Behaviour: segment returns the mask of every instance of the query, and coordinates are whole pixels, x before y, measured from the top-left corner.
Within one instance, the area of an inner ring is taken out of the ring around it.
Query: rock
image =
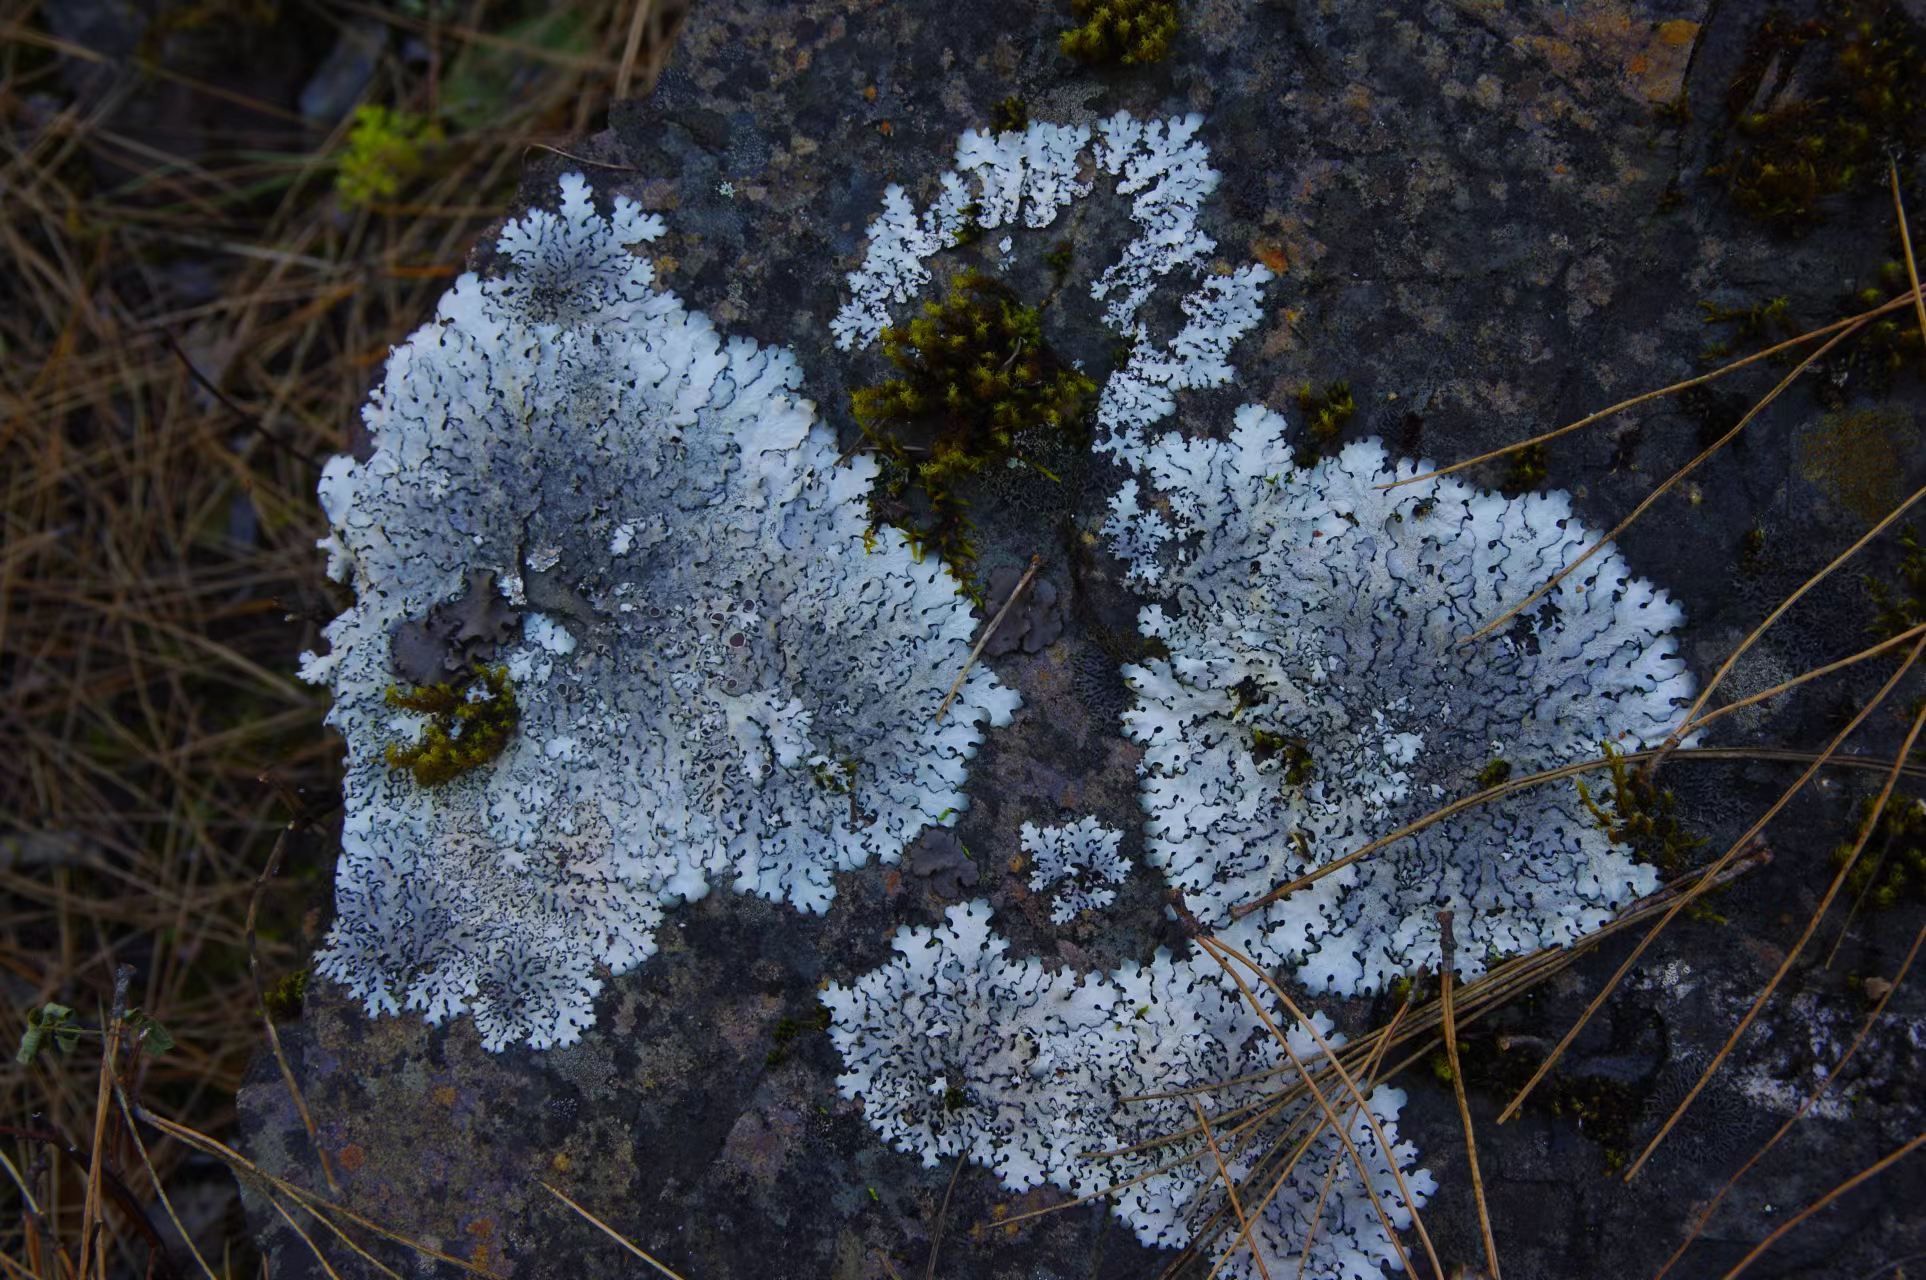
[[[1737,209],[1718,170],[1735,144],[1722,98],[1744,61],[1756,14],[1712,3],[1430,7],[1194,2],[1169,62],[1092,71],[1057,54],[1066,8],[990,0],[967,10],[915,2],[709,0],[694,12],[656,94],[613,111],[610,131],[571,150],[609,166],[532,155],[524,192],[547,203],[560,173],[586,166],[603,197],[622,190],[665,215],[668,233],[651,247],[662,282],[727,329],[795,350],[808,394],[854,446],[848,391],[883,375],[879,353],[836,349],[828,327],[889,182],[927,202],[960,134],[1018,95],[1035,121],[1199,112],[1223,183],[1202,214],[1225,269],[1258,259],[1275,272],[1259,328],[1235,349],[1236,383],[1181,396],[1176,420],[1191,434],[1222,434],[1244,400],[1295,415],[1299,387],[1347,381],[1358,406],[1343,435],[1442,462],[1473,456],[1702,371],[1697,356],[1733,326],[1708,326],[1698,300],[1779,297],[1808,328],[1838,315],[1840,283],[1874,273],[1892,222],[1889,198],[1844,195],[1800,238],[1761,228]],[[541,1188],[546,1180],[689,1278],[919,1275],[934,1243],[947,1278],[1154,1276],[1175,1256],[1142,1247],[1096,1203],[1008,1223],[1062,1199],[1048,1189],[1017,1197],[981,1168],[929,1167],[885,1147],[834,1086],[840,1065],[819,1027],[816,989],[880,964],[899,925],[929,923],[928,894],[900,892],[901,867],[844,872],[827,915],[808,917],[721,892],[671,914],[656,958],[603,986],[596,1026],[571,1048],[486,1054],[467,1020],[429,1028],[413,1013],[371,1020],[321,981],[282,1040],[350,1209],[502,1275],[579,1279],[636,1274],[636,1261]],[[1126,821],[1141,756],[1118,738],[1119,664],[1143,658],[1133,598],[1094,535],[1116,475],[1096,460],[1091,481],[978,508],[974,533],[984,564],[1046,562],[1053,618],[1012,611],[1008,667],[1026,706],[979,754],[954,832],[1018,953],[1115,963],[1182,940],[1153,890],[1125,895],[1094,938],[1071,944],[1017,910],[1017,830],[1032,792]],[[1703,1105],[1631,1184],[1604,1176],[1609,1156],[1575,1118],[1538,1110],[1496,1127],[1502,1096],[1473,1092],[1472,1110],[1504,1275],[1566,1279],[1651,1274],[1681,1239],[1685,1207],[1706,1200],[1842,1053],[1866,1007],[1843,974],[1892,971],[1913,922],[1860,917],[1832,971],[1796,969]],[[1688,655],[1697,636],[1738,636],[1866,528],[1863,515],[1797,470],[1795,434],[1818,410],[1799,385],[1619,540],[1630,564],[1684,602]],[[1716,900],[1731,925],[1680,920],[1646,954],[1614,1005],[1637,1033],[1584,1046],[1580,1074],[1646,1089],[1634,1140],[1646,1141],[1772,973],[1754,937],[1787,946],[1779,905],[1825,881],[1858,775],[1844,771],[1789,810],[1773,835],[1784,854]],[[1719,1274],[1782,1219],[1921,1129],[1922,1008],[1916,985],[1900,989],[1843,1087],[1852,1101],[1808,1117],[1740,1190],[1681,1274]],[[1718,399],[1660,400],[1549,444],[1546,484],[1571,490],[1579,519],[1608,529],[1783,373],[1721,382]],[[1760,1274],[1865,1275],[1926,1249],[1926,1225],[1899,1207],[1926,1198],[1926,1172],[1913,1161],[1788,1236]],[[1425,1217],[1445,1266],[1483,1259],[1452,1093],[1420,1067],[1398,1078],[1412,1096],[1399,1123],[1441,1185]],[[1759,672],[1792,674],[1856,649],[1867,607],[1852,574],[1838,574],[1771,630],[1754,652]],[[1781,766],[1679,759],[1663,777],[1717,852],[1792,778]],[[240,1095],[240,1147],[266,1171],[314,1190],[324,1183],[274,1063],[261,1060]],[[1554,1044],[1624,956],[1615,942],[1507,1011],[1506,1033]],[[1070,238],[1072,285],[1094,277],[1121,213],[1090,204],[1086,217],[1030,236],[1010,270]],[[1057,350],[1106,371],[1114,346],[1070,287],[1050,318]],[[321,1277],[315,1256],[256,1195],[252,1219],[277,1277]],[[1772,741],[1805,749],[1827,737],[1827,694],[1773,705]],[[1880,383],[1842,362],[1828,394],[1890,397],[1909,418],[1922,400],[1915,374]],[[1322,1005],[1352,1035],[1386,1020],[1393,1006],[1363,1000]],[[336,1240],[309,1232],[341,1277],[375,1274]],[[1734,570],[1755,520],[1770,534],[1757,570]],[[1867,662],[1837,686],[1864,697],[1890,669]],[[1862,749],[1889,752],[1903,728],[1879,721]],[[1916,451],[1897,454],[1908,493],[1924,480]],[[415,1269],[403,1250],[367,1241],[388,1266]],[[1506,469],[1494,462],[1468,477],[1495,489]]]

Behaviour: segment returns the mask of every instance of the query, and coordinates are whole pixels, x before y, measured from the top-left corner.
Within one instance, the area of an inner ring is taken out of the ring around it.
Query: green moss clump
[[[1507,496],[1515,498],[1544,484],[1547,477],[1548,460],[1546,446],[1540,442],[1510,453],[1506,471],[1499,481],[1499,490]]]
[[[1043,339],[1041,309],[1023,303],[1009,287],[976,271],[964,271],[953,280],[946,299],[928,302],[906,326],[885,328],[881,345],[897,376],[852,391],[852,411],[866,442],[880,458],[879,476],[871,497],[872,527],[889,523],[905,530],[917,555],[934,550],[968,586],[975,555],[961,483],[988,466],[1035,465],[1025,454],[1025,441],[1068,437],[1081,446],[1087,439],[1087,414],[1097,389],[1095,382],[1061,361]]]
[[[337,167],[336,190],[343,203],[351,207],[363,207],[394,198],[404,185],[420,174],[425,164],[425,149],[443,140],[440,126],[423,116],[378,105],[364,105],[357,108]]]
[[[778,1020],[772,1032],[773,1048],[765,1055],[765,1063],[769,1066],[779,1065],[788,1058],[795,1041],[806,1033],[825,1031],[830,1026],[831,1016],[827,1007],[819,1007],[815,1013],[806,1018],[785,1017]]]
[[[426,787],[440,786],[500,756],[519,723],[519,709],[506,667],[478,667],[470,679],[459,684],[443,683],[417,687],[405,692],[395,685],[385,691],[388,706],[430,716],[421,738],[413,745],[390,744],[385,754],[388,767],[410,771],[419,785]],[[477,686],[482,691],[479,697],[473,695]]]
[[[1307,381],[1299,387],[1296,398],[1304,420],[1296,451],[1296,461],[1299,466],[1308,468],[1333,451],[1339,436],[1356,412],[1356,404],[1346,381],[1340,380],[1329,384],[1320,391]]]
[[[1479,789],[1483,790],[1498,786],[1509,780],[1513,772],[1512,763],[1504,759],[1494,758],[1481,768],[1475,779]]]
[[[1560,1065],[1555,1067],[1527,1099],[1526,1107],[1575,1122],[1579,1132],[1601,1148],[1606,1174],[1619,1171],[1634,1146],[1654,1078],[1628,1081],[1605,1076],[1573,1074]],[[1530,1078],[1544,1058],[1536,1041],[1501,1034],[1494,1036],[1470,1035],[1460,1041],[1459,1064],[1467,1089],[1509,1101]],[[1448,1059],[1440,1049],[1429,1056],[1427,1065],[1438,1080],[1449,1085],[1452,1075]]]
[[[1875,607],[1876,615],[1871,628],[1875,638],[1883,640],[1901,634],[1926,621],[1926,551],[1913,528],[1909,525],[1898,534],[1903,555],[1890,583],[1869,575],[1862,580]]]
[[[1307,743],[1302,739],[1259,728],[1252,730],[1251,757],[1261,762],[1273,759],[1282,759],[1284,782],[1290,787],[1301,788],[1309,784],[1315,776],[1314,760]]]
[[[1751,216],[1778,229],[1799,232],[1818,224],[1825,197],[1875,189],[1885,182],[1887,155],[1896,155],[1903,170],[1926,137],[1926,121],[1922,121],[1922,73],[1926,71],[1926,45],[1917,26],[1897,0],[1840,0],[1827,6],[1821,19],[1797,22],[1775,8],[1754,27],[1739,69],[1724,98],[1727,117],[1740,141],[1735,156],[1708,172],[1723,174],[1735,204]],[[1821,60],[1810,95],[1781,103],[1779,97],[1800,61]]]
[[[1670,789],[1660,789],[1647,773],[1630,765],[1611,742],[1601,743],[1603,754],[1609,758],[1609,786],[1601,792],[1593,789],[1582,777],[1574,780],[1582,804],[1595,822],[1615,844],[1629,845],[1635,855],[1673,875],[1685,869],[1693,853],[1708,841],[1688,828],[1678,818],[1676,797]]]
[[[1021,96],[1011,95],[1000,100],[993,106],[990,117],[992,132],[999,134],[1024,131],[1028,127],[1029,117],[1027,102]]]
[[[1764,556],[1767,543],[1767,536],[1763,524],[1755,524],[1740,538],[1740,564],[1742,571],[1748,574],[1758,574],[1764,566]]]
[[[1058,47],[1066,55],[1089,64],[1144,64],[1165,59],[1182,25],[1176,0],[1072,0],[1072,11],[1082,24],[1061,34]]]
[[[1799,331],[1790,314],[1790,302],[1788,296],[1780,295],[1746,306],[1725,307],[1708,300],[1700,300],[1704,324],[1736,324],[1739,336],[1747,338],[1759,338],[1778,333],[1794,337]]]
[[[968,1102],[967,1093],[960,1087],[951,1084],[943,1093],[943,1106],[946,1113],[962,1109]]]
[[[277,1022],[296,1021],[301,1016],[305,994],[310,978],[310,969],[302,968],[283,976],[263,993],[262,1000],[268,1014]]]
[[[1845,889],[1877,910],[1891,909],[1903,901],[1926,902],[1926,801],[1893,794],[1878,815],[1873,830],[1847,878]],[[1873,798],[1867,797],[1854,810],[1852,832],[1854,839],[1871,814]],[[1847,839],[1834,848],[1831,859],[1834,869],[1844,865],[1853,848],[1853,839]]]

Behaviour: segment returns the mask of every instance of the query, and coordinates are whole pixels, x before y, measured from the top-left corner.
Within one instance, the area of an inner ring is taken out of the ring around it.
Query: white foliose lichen
[[[1115,885],[1124,882],[1132,863],[1120,850],[1122,832],[1106,827],[1091,816],[1069,825],[1039,827],[1027,822],[1020,827],[1020,845],[1031,861],[1029,887],[1036,892],[1054,892],[1051,921],[1061,926],[1085,911],[1104,908],[1116,899]]]
[[[957,1155],[992,1169],[1013,1192],[1048,1183],[1079,1196],[1113,1195],[1114,1209],[1146,1245],[1204,1244],[1225,1258],[1223,1274],[1255,1278],[1254,1246],[1272,1275],[1291,1274],[1370,1280],[1398,1256],[1353,1160],[1310,1096],[1287,1089],[1300,1076],[1292,1057],[1313,1073],[1343,1040],[1319,1014],[1310,1028],[1273,1014],[1289,1052],[1214,961],[1200,956],[1178,962],[1161,950],[1150,964],[1079,977],[1008,957],[1009,944],[990,932],[987,902],[951,907],[943,926],[898,931],[896,959],[821,997],[831,1013],[830,1035],[847,1069],[837,1084],[887,1140],[931,1165]],[[1369,1171],[1371,1189],[1398,1230],[1412,1219],[1392,1162],[1420,1208],[1435,1186],[1410,1144],[1396,1140],[1401,1092],[1381,1087],[1368,1095],[1368,1108],[1390,1146],[1387,1153],[1356,1102],[1328,1072],[1320,1084]],[[1204,1109],[1215,1142],[1253,1217],[1252,1246],[1234,1245],[1217,1161],[1199,1128],[1193,1100]],[[1282,1157],[1307,1137],[1306,1149],[1279,1182]],[[1273,1103],[1271,1118],[1253,1124],[1252,1115]]]
[[[1391,460],[1377,440],[1356,443],[1304,470],[1296,466],[1280,415],[1245,405],[1228,441],[1163,436],[1124,455],[1143,475],[1115,494],[1106,531],[1138,583],[1170,601],[1143,609],[1139,626],[1171,655],[1124,669],[1134,693],[1125,731],[1146,749],[1141,769],[1147,853],[1202,921],[1267,963],[1292,963],[1311,990],[1358,994],[1442,961],[1437,911],[1453,909],[1457,972],[1474,978],[1493,956],[1572,942],[1657,885],[1654,871],[1608,840],[1568,784],[1535,787],[1473,807],[1392,844],[1240,920],[1232,911],[1449,801],[1481,790],[1492,769],[1520,776],[1598,754],[1604,741],[1628,749],[1663,739],[1694,686],[1673,640],[1682,611],[1608,547],[1500,633],[1475,644],[1464,639],[1571,560],[1593,539],[1562,492],[1506,498],[1445,477],[1391,490],[1376,487],[1430,468]]]
[[[1273,274],[1261,264],[1246,264],[1219,276],[1208,272],[1216,241],[1199,228],[1199,211],[1220,180],[1198,135],[1204,120],[1197,114],[1145,122],[1121,111],[1092,127],[1037,122],[1010,132],[967,131],[958,142],[954,169],[939,176],[934,201],[920,214],[900,185],[886,187],[882,212],[870,225],[863,264],[848,276],[850,295],[830,325],[840,348],[867,347],[890,323],[891,308],[915,297],[930,284],[929,258],[958,245],[967,228],[1048,227],[1064,209],[1094,193],[1097,173],[1113,178],[1116,196],[1130,198],[1130,219],[1137,232],[1089,287],[1092,298],[1105,304],[1102,323],[1130,345],[1131,355],[1106,381],[1097,407],[1098,449],[1115,449],[1141,441],[1142,432],[1174,410],[1173,390],[1221,385],[1230,379],[1227,350],[1260,319],[1259,294]],[[1167,342],[1154,341],[1140,315],[1163,281],[1173,277],[1190,282],[1179,302],[1186,323]]]
[[[433,1021],[472,1011],[487,1046],[568,1044],[593,1020],[594,966],[621,972],[648,958],[663,905],[703,895],[712,879],[814,912],[827,907],[836,871],[896,857],[920,829],[953,821],[982,724],[1007,722],[1018,698],[976,667],[941,723],[934,712],[968,655],[974,621],[940,564],[917,561],[893,529],[864,546],[872,460],[838,461],[832,435],[796,393],[800,374],[789,352],[718,334],[706,317],[652,286],[651,265],[629,247],[660,235],[662,223],[621,196],[602,214],[580,175],[566,176],[558,211],[534,210],[502,233],[500,278],[463,275],[443,298],[437,316],[395,351],[364,415],[375,451],[366,461],[334,458],[321,480],[332,572],[355,587],[357,602],[327,628],[328,654],[306,656],[302,674],[334,691],[330,720],[346,738],[345,821],[335,924],[316,966],[378,1012],[419,1008]],[[509,671],[520,719],[500,758],[428,788],[384,759],[388,745],[413,741],[424,717],[388,705],[396,629],[459,596],[478,573],[492,574],[523,625],[494,658]]]

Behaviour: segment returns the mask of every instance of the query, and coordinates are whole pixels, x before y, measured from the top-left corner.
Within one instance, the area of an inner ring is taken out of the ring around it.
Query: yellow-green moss
[[[1546,480],[1548,463],[1546,446],[1540,442],[1517,450],[1508,455],[1507,467],[1499,482],[1499,490],[1507,496],[1515,498],[1544,484]]]
[[[1000,100],[993,106],[990,117],[992,133],[1021,132],[1027,128],[1029,121],[1027,102],[1022,96],[1012,95]]]
[[[1905,901],[1926,902],[1926,800],[1894,794],[1876,817],[1874,828],[1848,876],[1845,889],[1874,909],[1887,910]],[[1834,848],[1831,861],[1835,868],[1843,865],[1853,849],[1853,840],[1872,812],[1873,798],[1867,797],[1855,808],[1850,837]]]
[[[277,1022],[296,1020],[301,1016],[305,994],[310,976],[310,970],[303,968],[283,976],[263,993],[263,1003],[269,1015]]]
[[[441,683],[406,690],[391,685],[385,693],[388,706],[430,716],[420,739],[412,745],[390,744],[385,757],[390,768],[409,770],[418,784],[427,788],[442,785],[500,756],[519,723],[519,709],[506,667],[479,667],[470,679],[459,684]]]
[[[442,139],[440,126],[423,116],[378,105],[358,106],[338,163],[335,188],[343,203],[360,208],[393,198],[424,168],[426,149]]]
[[[1902,556],[1890,582],[1869,575],[1863,581],[1876,610],[1872,630],[1877,639],[1888,639],[1926,622],[1926,551],[1913,528],[1907,525],[1899,534]]]
[[[1072,12],[1082,23],[1060,35],[1059,46],[1064,54],[1090,64],[1144,64],[1165,59],[1182,25],[1176,0],[1072,0]]]
[[[1750,215],[1781,230],[1802,231],[1820,222],[1824,197],[1873,190],[1884,183],[1888,154],[1898,155],[1902,168],[1926,137],[1920,111],[1922,76],[1926,63],[1920,30],[1897,0],[1854,0],[1827,5],[1819,19],[1798,22],[1775,8],[1753,27],[1740,67],[1727,92],[1724,106],[1736,140],[1730,157],[1710,171],[1724,177],[1736,206]],[[1782,93],[1800,62],[1814,69],[1799,79],[1811,89],[1790,100]]]
[[[883,330],[882,349],[896,376],[851,392],[852,411],[864,438],[879,458],[879,476],[871,498],[872,522],[902,527],[918,554],[934,550],[966,582],[975,557],[961,484],[988,466],[1034,465],[1025,455],[1024,440],[1066,435],[1083,444],[1096,383],[1060,360],[1043,339],[1041,309],[1023,303],[1009,287],[974,270],[958,274],[944,300],[928,302],[908,324]]]
[[[1308,381],[1301,385],[1296,396],[1303,420],[1296,448],[1296,461],[1300,467],[1309,467],[1333,451],[1344,428],[1356,412],[1356,403],[1345,380],[1330,383],[1320,390]]]
[[[1673,875],[1685,869],[1692,854],[1706,843],[1706,838],[1688,829],[1678,817],[1676,797],[1670,789],[1660,789],[1650,775],[1632,766],[1611,742],[1601,743],[1603,754],[1609,758],[1609,786],[1597,791],[1581,776],[1575,782],[1581,802],[1596,824],[1605,831],[1613,843],[1627,845],[1636,856]]]

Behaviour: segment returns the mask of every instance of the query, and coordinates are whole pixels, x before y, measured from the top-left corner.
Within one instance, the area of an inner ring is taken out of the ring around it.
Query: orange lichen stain
[[[438,1105],[451,1108],[455,1105],[458,1095],[457,1090],[451,1085],[443,1085],[435,1088],[432,1092],[432,1098]]]
[[[1272,241],[1259,241],[1255,247],[1255,256],[1263,265],[1274,273],[1281,276],[1287,272],[1289,264],[1289,258],[1283,247]]]
[[[875,101],[878,95],[878,87],[872,84],[865,88],[862,96],[868,101]]]
[[[336,1159],[341,1168],[350,1173],[358,1171],[365,1164],[366,1154],[361,1145],[351,1143],[337,1150]]]
[[[878,130],[883,136],[888,137],[893,135],[893,123],[887,119],[879,122],[877,126]]]
[[[566,1152],[559,1152],[551,1159],[551,1168],[558,1173],[566,1173],[572,1168],[572,1159]]]
[[[885,871],[883,878],[886,895],[890,897],[896,897],[902,891],[903,883],[903,878],[900,872],[892,868]]]
[[[1368,116],[1373,111],[1374,101],[1370,88],[1362,83],[1354,82],[1346,87],[1342,99],[1345,106],[1359,115]]]
[[[1700,23],[1685,19],[1674,19],[1659,23],[1658,38],[1660,44],[1671,47],[1688,46],[1697,38]]]
[[[487,1240],[492,1238],[495,1233],[496,1227],[492,1218],[478,1218],[469,1224],[466,1229],[469,1234],[480,1240]]]

